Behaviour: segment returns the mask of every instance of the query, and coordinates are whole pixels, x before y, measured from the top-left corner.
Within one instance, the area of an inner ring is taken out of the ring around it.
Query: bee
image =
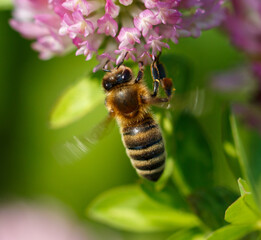
[[[108,61],[103,68],[106,73],[102,80],[102,85],[105,92],[105,104],[109,114],[105,120],[94,128],[90,134],[80,137],[75,137],[70,141],[68,141],[57,151],[59,158],[71,163],[71,159],[79,159],[103,136],[109,125],[112,119],[116,119],[120,129],[122,140],[132,164],[138,175],[151,181],[157,181],[163,173],[165,165],[166,153],[161,130],[154,118],[150,110],[150,105],[157,105],[167,103],[170,101],[172,94],[172,80],[166,77],[164,67],[159,61],[159,56],[155,57],[151,65],[151,73],[153,80],[153,92],[151,93],[143,81],[144,71],[144,66],[142,62],[139,62],[139,70],[136,77],[131,69],[123,64],[128,53],[126,53],[125,58],[114,68],[110,70],[106,69]],[[158,97],[159,86],[162,86],[165,91],[167,98]]]
[[[159,55],[153,61],[151,65],[151,72],[153,79],[153,92],[151,93],[143,81],[144,69],[143,63],[139,61],[139,72],[135,78],[132,70],[121,62],[118,66],[111,70],[103,69],[107,72],[103,78],[102,83],[106,96],[105,100],[105,104],[108,110],[110,118],[115,118],[120,128],[123,143],[126,149],[126,152],[130,159],[133,166],[138,174],[138,175],[151,181],[157,181],[163,173],[165,165],[166,153],[161,130],[154,118],[150,110],[151,105],[167,102],[170,100],[172,92],[172,80],[166,77],[165,71],[163,66],[159,61]],[[160,84],[163,88],[167,96],[166,98],[157,97]]]

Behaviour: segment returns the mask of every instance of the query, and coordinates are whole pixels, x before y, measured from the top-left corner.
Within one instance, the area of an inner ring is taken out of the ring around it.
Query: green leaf
[[[198,229],[184,229],[186,230],[182,230],[177,232],[169,237],[167,240],[203,240],[205,239],[203,235],[202,235]]]
[[[191,190],[201,188],[212,187],[214,182],[213,177],[214,179],[213,172],[214,168],[213,163],[213,158],[210,147],[202,128],[196,118],[190,115],[186,114],[182,114],[177,121],[174,126],[176,127],[175,131],[175,138],[171,141],[175,140],[175,144],[174,146],[169,143],[167,147],[171,148],[175,155],[175,165],[181,172],[184,179]]]
[[[246,181],[240,178],[239,177],[238,182],[239,188],[241,196],[244,196],[246,194],[251,194],[251,193]]]
[[[240,163],[237,149],[236,148],[232,132],[232,129],[230,120],[231,112],[230,108],[226,108],[223,112],[222,123],[222,139],[224,152],[226,159],[231,171],[234,175],[235,178],[237,179],[243,175],[240,167]]]
[[[249,184],[249,189],[250,189],[254,199],[259,207],[259,212],[261,212],[261,190],[260,192],[261,180],[260,174],[261,168],[260,160],[261,146],[261,136],[256,131],[252,131],[248,128],[242,127],[239,130],[236,118],[232,113],[230,119],[231,127],[233,134],[234,141],[237,153],[240,166],[243,173],[244,178],[246,179]]]
[[[252,209],[247,205],[246,200],[244,197],[240,197],[237,201],[232,204],[226,211],[225,218],[226,221],[233,224],[252,224],[258,221],[258,217]]]
[[[259,210],[261,214],[261,212],[261,176],[260,171],[261,173],[261,163],[260,159],[261,153],[261,136],[260,132],[256,131],[256,129],[251,129],[248,127],[242,125],[240,128],[241,140],[245,150],[248,162],[249,172],[249,179],[246,179],[249,184],[249,186],[256,202],[259,207]]]
[[[248,181],[250,173],[249,168],[249,167],[245,151],[240,138],[236,121],[235,117],[232,113],[230,116],[230,121],[233,137],[234,142],[235,144],[236,154],[237,154],[240,166],[243,173],[243,177],[246,177]]]
[[[54,107],[50,119],[50,126],[53,128],[58,128],[63,127],[79,119],[91,111],[101,103],[104,96],[99,85],[98,86],[98,81],[91,80],[90,78],[84,78],[76,83],[76,84],[68,88],[62,95]]]
[[[237,240],[244,236],[253,231],[253,226],[251,225],[240,225],[236,226],[232,225],[230,225],[219,229],[212,233],[207,237],[207,240],[221,240],[225,239],[230,240]]]
[[[198,219],[192,214],[157,203],[152,200],[137,186],[133,185],[134,186],[126,186],[114,189],[98,197],[90,206],[88,210],[88,215],[92,218],[99,221],[120,229],[137,232],[151,232],[171,230],[184,227],[188,228],[200,225],[199,224]]]
[[[178,190],[173,184],[172,182],[167,182],[169,183],[163,187],[165,188],[161,189],[158,189],[156,184],[148,181],[144,181],[141,185],[142,190],[152,199],[155,201],[173,208],[182,210],[187,211],[189,211],[188,208],[186,201],[182,198]]]
[[[13,5],[13,4],[12,0],[1,0],[0,3],[0,10],[4,10],[11,9]]]
[[[249,188],[245,181],[241,179],[238,180],[238,181],[241,194],[241,197],[235,201],[232,205],[230,205],[226,211],[225,218],[226,221],[233,224],[253,224],[257,222],[260,217],[257,206],[256,205],[251,192],[249,192]]]
[[[194,212],[202,221],[206,225],[212,229],[216,229],[226,224],[224,220],[224,215],[225,211],[230,204],[235,201],[237,197],[236,194],[227,189],[223,187],[215,187],[205,190],[204,189],[195,191],[191,194],[187,198],[191,208]]]
[[[218,240],[222,239],[237,240],[256,230],[260,229],[260,218],[257,207],[254,201],[252,193],[251,193],[245,180],[239,179],[238,182],[239,188],[241,193],[241,197],[236,200],[232,205],[230,205],[226,211],[225,218],[227,222],[231,223],[231,225],[221,228],[211,234],[206,240]]]

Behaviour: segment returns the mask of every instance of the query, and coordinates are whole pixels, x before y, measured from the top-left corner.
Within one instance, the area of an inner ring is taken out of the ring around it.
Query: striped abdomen
[[[131,127],[122,128],[123,141],[126,148],[127,153],[131,160],[132,164],[136,169],[136,170],[139,175],[152,181],[157,181],[162,174],[164,170],[165,160],[165,151],[164,144],[161,132],[158,125],[150,115],[143,120],[137,124]]]

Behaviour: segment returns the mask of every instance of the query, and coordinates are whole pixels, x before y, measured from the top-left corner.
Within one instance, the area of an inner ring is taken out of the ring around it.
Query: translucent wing
[[[180,94],[175,93],[172,98],[170,102],[157,104],[157,106],[164,108],[176,110],[189,112],[197,116],[201,115],[207,112],[211,107],[212,98],[210,94],[207,94],[205,89],[196,89],[189,92]]]
[[[205,89],[198,89],[198,88],[190,92],[184,94],[180,94],[176,96],[175,95],[172,102],[171,100],[170,107],[173,109],[190,112],[191,113],[197,116],[199,116],[207,112],[211,106],[212,98],[209,93],[207,94]]]
[[[88,133],[81,136],[73,136],[72,139],[71,139],[60,145],[54,149],[54,155],[57,160],[62,163],[70,163],[83,158],[92,148],[111,128],[113,116],[112,118],[110,115],[98,124],[89,132]]]

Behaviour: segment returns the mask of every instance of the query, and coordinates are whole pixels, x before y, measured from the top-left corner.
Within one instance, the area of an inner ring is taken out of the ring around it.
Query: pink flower
[[[25,37],[31,39],[36,39],[37,41],[32,44],[33,49],[37,50],[40,54],[40,59],[48,59],[55,55],[60,55],[68,51],[72,47],[72,43],[67,36],[61,37],[58,32],[60,27],[61,21],[60,17],[52,10],[47,0],[39,0],[35,1],[27,0],[16,0],[16,5],[17,7],[14,12],[14,19],[10,20],[10,25],[15,29],[21,33]]]
[[[113,17],[111,18],[115,18],[119,15],[120,7],[114,4],[113,0],[106,0],[105,9],[105,13],[110,15]]]
[[[10,22],[10,25],[16,30],[20,32],[23,37],[30,39],[35,39],[38,37],[44,36],[49,34],[49,30],[47,28],[34,24],[36,23],[28,22],[20,22],[12,19]]]
[[[260,39],[261,33],[261,0],[251,0],[247,1],[243,0],[232,0],[232,7],[230,11],[226,11],[226,17],[224,22],[224,26],[230,36],[232,43],[245,52],[249,58],[249,63],[239,68],[223,74],[214,78],[214,89],[226,93],[248,93],[249,97],[248,101],[241,103],[237,102],[233,104],[233,111],[250,127],[256,129],[261,135],[261,64],[260,60],[261,52],[261,43]]]
[[[134,24],[136,28],[140,31],[141,31],[143,36],[146,37],[149,31],[152,27],[154,25],[158,24],[159,22],[156,17],[154,13],[153,12],[149,10],[144,10],[146,11],[141,12],[138,17],[134,18]]]
[[[175,9],[171,8],[171,7],[170,3],[166,2],[161,3],[160,1],[157,5],[158,10],[157,15],[157,19],[164,24],[168,24],[167,23],[171,24],[175,24],[181,21],[181,13],[179,12]]]
[[[145,65],[150,64],[152,60],[151,56],[148,51],[144,51],[144,48],[140,46],[138,46],[136,50],[137,60],[138,61],[144,62],[142,63]]]
[[[66,0],[62,5],[63,7],[73,12],[77,11],[81,11],[83,15],[87,16],[94,11],[98,9],[100,4],[96,1],[77,0],[76,0]]]
[[[255,62],[252,64],[252,68],[253,72],[258,79],[259,79],[260,88],[261,90],[261,62]]]
[[[40,58],[44,60],[48,60],[49,59],[55,55],[63,54],[65,51],[66,46],[70,44],[70,41],[66,41],[61,37],[59,35],[52,33],[54,34],[51,34],[38,38],[37,42],[35,42],[32,44],[32,48],[40,53]]]
[[[186,37],[190,36],[195,37],[199,37],[201,33],[202,30],[207,30],[217,26],[224,20],[225,16],[224,8],[222,8],[223,1],[219,0],[199,0],[201,1],[193,0],[187,0],[189,1],[184,1],[183,6],[188,6],[192,7],[192,5],[197,6],[196,10],[193,14],[182,17],[182,22],[180,23],[180,27],[178,30],[180,37]]]
[[[78,49],[76,53],[85,55],[88,61],[95,53],[98,60],[104,62],[106,57],[117,62],[123,57],[128,50],[128,56],[135,61],[142,59],[149,63],[148,58],[152,54],[154,58],[163,48],[169,48],[168,40],[178,43],[178,38],[191,36],[198,37],[202,31],[219,25],[223,19],[224,15],[224,9],[222,5],[223,0],[144,0],[140,1],[126,0],[120,0],[116,5],[114,0],[95,1],[85,0],[16,0],[16,7],[14,13],[14,19],[10,22],[12,26],[24,36],[37,40],[33,47],[42,53],[39,55],[43,58],[48,58],[54,55],[66,52],[74,44]],[[97,55],[98,49],[102,46],[104,47],[102,58]],[[95,43],[90,42],[91,38]],[[106,53],[106,49],[111,49]],[[110,46],[113,46],[113,51]]]
[[[97,22],[98,24],[98,28],[97,33],[101,34],[104,33],[108,36],[108,35],[112,35],[110,36],[115,37],[118,30],[118,25],[116,21],[108,14],[105,14],[104,16],[100,18]]]
[[[250,61],[252,73],[255,77],[256,81],[256,88],[257,90],[256,97],[253,99],[258,102],[260,107],[261,101],[261,63],[260,59],[261,53],[261,43],[260,39],[261,33],[261,2],[258,0],[250,0],[246,2],[242,0],[233,0],[232,3],[233,9],[227,12],[226,18],[224,22],[224,25],[230,35],[232,41],[235,45],[246,53]]]
[[[163,47],[168,48],[169,48],[169,45],[167,43],[160,41],[164,38],[161,36],[153,36],[151,35],[148,39],[148,40],[145,46],[145,50],[146,48],[147,50],[152,49],[152,55],[155,56],[157,55],[157,52],[161,52],[161,51]]]
[[[233,101],[232,109],[237,116],[242,119],[245,124],[252,128],[256,130],[261,134],[261,77],[261,63],[255,62],[255,63],[242,66],[214,76],[212,80],[212,87],[214,91],[219,92],[223,94],[229,95],[230,97],[234,95],[238,96],[244,94],[249,96],[247,100],[239,102],[237,96]]]
[[[116,61],[116,64],[118,64],[123,61],[123,59],[129,60],[127,59],[131,58],[134,62],[136,59],[136,58],[133,53],[137,50],[133,48],[132,49],[122,50],[116,50],[115,52],[116,54],[120,54]],[[129,54],[126,56],[127,51]]]
[[[78,49],[76,52],[76,56],[83,54],[85,57],[86,55],[86,60],[90,60],[95,52],[96,53],[101,44],[103,40],[103,37],[101,36],[92,35],[90,36],[84,40],[84,41],[80,39],[76,39],[75,44],[76,46],[77,44]]]
[[[178,34],[177,30],[175,26],[167,25],[165,27],[165,25],[160,28],[155,28],[155,32],[159,35],[164,36],[164,38],[169,39],[173,40],[171,41],[177,44],[178,42],[179,35]]]
[[[182,0],[180,3],[180,5],[181,7],[186,9],[187,8],[198,7],[202,6],[202,1],[200,0]]]
[[[2,205],[0,208],[0,239],[3,240],[64,240],[72,239],[75,240],[85,240],[88,238],[84,229],[84,227],[70,219],[68,215],[60,211],[53,207],[51,208],[38,205],[27,204],[23,203],[14,203],[16,204]]]
[[[130,5],[131,3],[132,5],[133,0],[119,0],[120,3],[126,6]]]
[[[260,39],[261,33],[261,1],[257,0],[251,0],[247,1],[243,0],[232,0],[233,7],[233,11],[227,13],[227,15],[224,24],[230,35],[232,42],[238,47],[243,50],[247,53],[253,55],[261,55],[261,43]]]
[[[157,4],[159,1],[160,0],[144,0],[145,7],[149,9],[154,8],[156,8]]]
[[[98,59],[100,63],[94,68],[94,71],[99,70],[97,69],[103,68],[108,60],[109,60],[108,65],[107,63],[107,68],[110,69],[114,68],[113,67],[113,62],[117,61],[116,60],[114,56],[113,58],[113,53],[110,52],[110,53],[107,52],[102,54],[98,56],[97,55],[97,59]]]
[[[140,43],[140,35],[141,35],[139,30],[135,28],[121,28],[121,30],[118,36],[118,40],[120,41],[119,49],[126,49],[126,47],[132,47],[136,42],[139,43]]]
[[[70,38],[74,39],[77,35],[82,35],[85,37],[86,37],[94,32],[94,26],[91,21],[88,20],[83,17],[82,12],[78,11],[76,11],[71,14],[71,17],[67,14],[64,15],[63,20],[61,24],[62,26],[59,31],[60,35],[64,35],[69,34]]]

